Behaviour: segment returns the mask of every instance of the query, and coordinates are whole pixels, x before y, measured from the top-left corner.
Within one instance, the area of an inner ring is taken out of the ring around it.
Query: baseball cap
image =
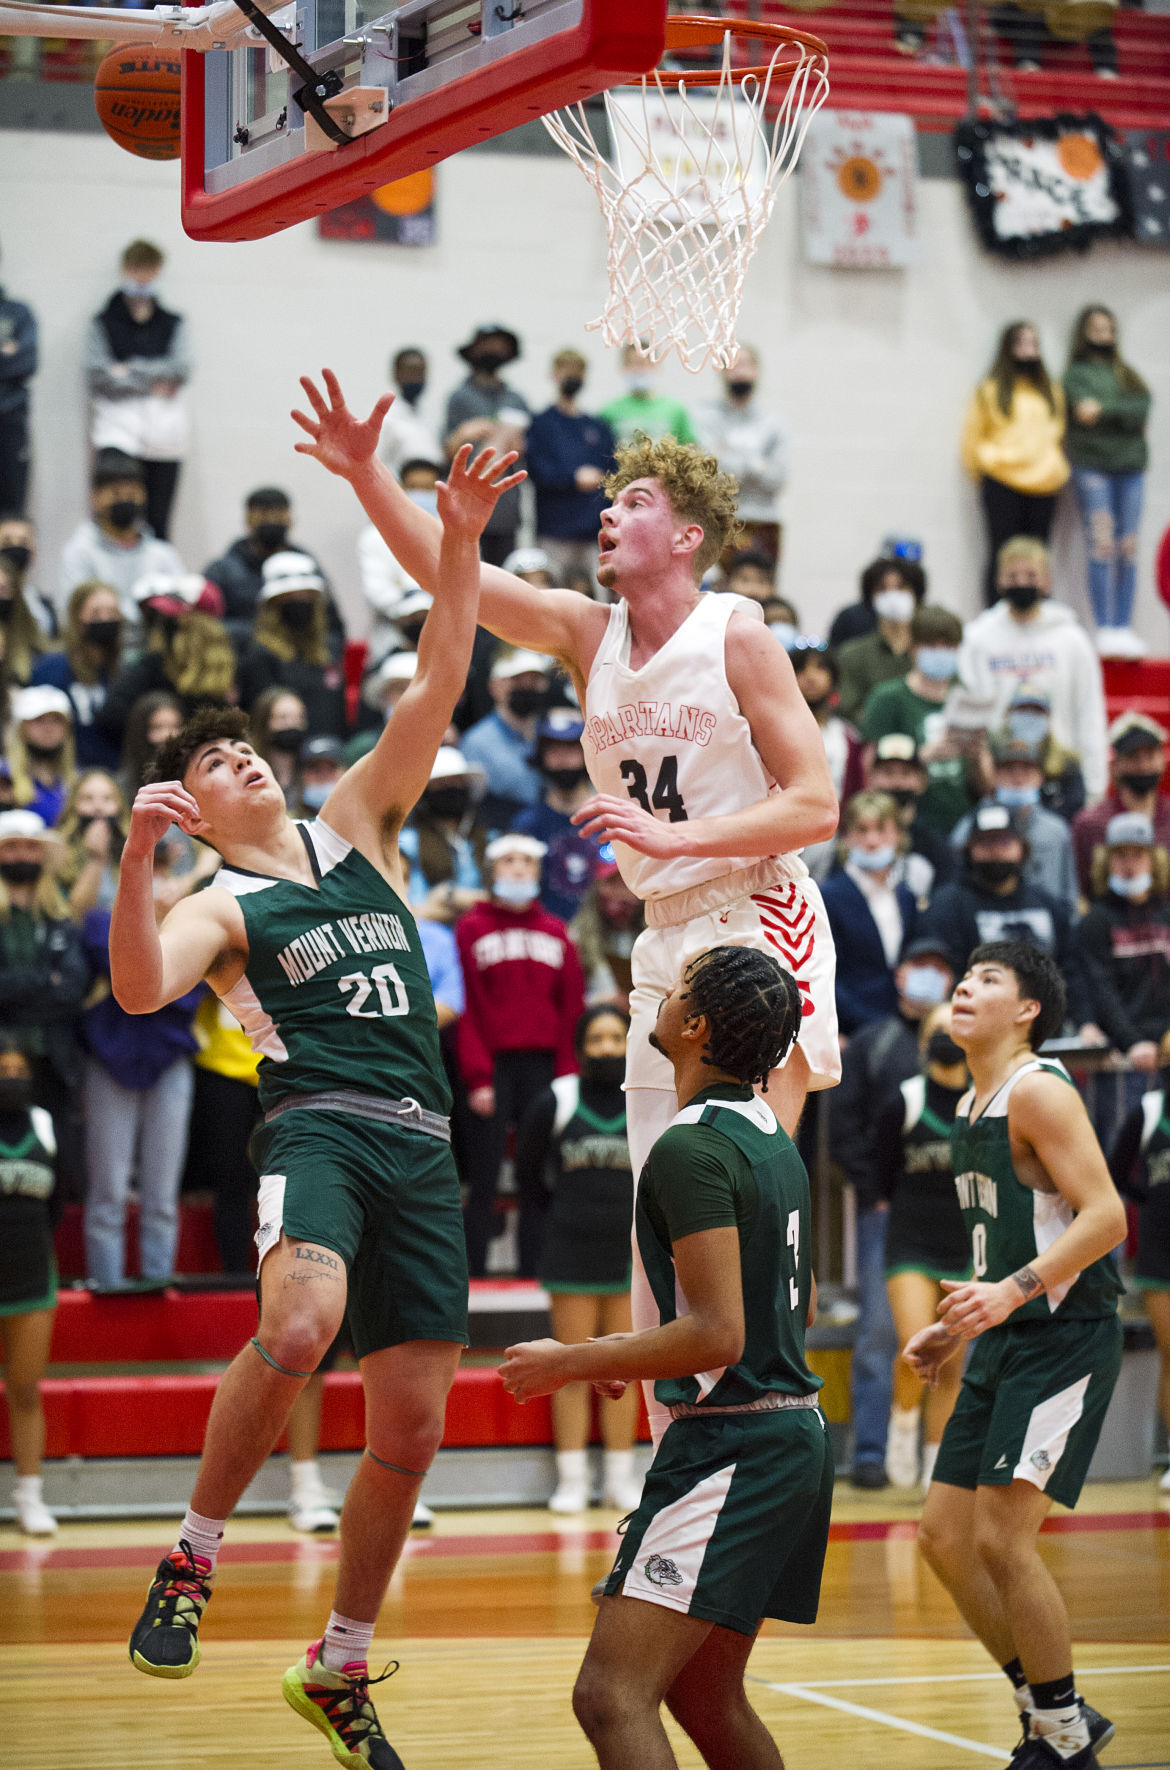
[[[485,848],[485,858],[490,864],[509,854],[521,854],[541,861],[547,852],[547,846],[533,837],[517,832],[509,832],[498,837]]]
[[[429,785],[442,780],[465,778],[474,785],[486,784],[486,773],[479,765],[469,761],[457,747],[447,745],[439,747],[429,778]]]
[[[516,548],[504,560],[502,570],[520,575],[538,571],[551,572],[551,562],[546,551],[538,546]]]
[[[1008,809],[1001,805],[995,804],[978,806],[972,815],[969,840],[973,840],[977,835],[1017,834]]]
[[[501,654],[492,664],[490,675],[492,680],[506,679],[525,673],[537,673],[547,676],[551,675],[555,667],[553,659],[530,650],[521,649]]]
[[[270,556],[264,563],[262,570],[263,583],[258,600],[262,603],[289,592],[308,590],[323,594],[326,589],[326,583],[311,556],[300,552],[283,551]]]
[[[10,712],[12,720],[18,724],[33,720],[50,713],[62,715],[72,722],[74,717],[73,705],[64,690],[48,685],[21,688],[11,697]]]
[[[222,590],[200,574],[154,573],[137,580],[131,591],[135,601],[141,607],[149,606],[153,612],[180,617],[191,612],[198,612],[222,618],[225,607]]]
[[[1152,821],[1143,814],[1135,812],[1125,812],[1113,816],[1106,825],[1105,844],[1107,848],[1126,846],[1152,847],[1156,841]]]
[[[1016,689],[1009,702],[1009,709],[1018,709],[1027,707],[1041,709],[1047,712],[1051,712],[1051,698],[1046,691],[1023,684]]]
[[[908,734],[899,732],[890,732],[881,737],[875,742],[874,762],[895,761],[919,765],[919,748],[913,737]]]
[[[1165,745],[1170,739],[1170,734],[1153,718],[1140,712],[1130,711],[1119,716],[1109,727],[1108,740],[1115,754],[1123,755],[1140,748]]]
[[[434,600],[432,594],[419,587],[414,587],[406,591],[394,609],[392,619],[399,621],[420,613],[425,614],[431,609]]]
[[[299,762],[302,767],[324,762],[345,766],[345,747],[341,739],[328,735],[309,737],[301,746],[299,753]]]
[[[942,959],[950,968],[954,968],[953,956],[946,942],[940,938],[922,935],[910,942],[902,952],[900,962],[904,963],[917,958],[933,957]]]
[[[17,808],[0,812],[0,842],[10,839],[29,839],[51,842],[58,840],[54,832],[49,830],[39,815],[27,809]]]

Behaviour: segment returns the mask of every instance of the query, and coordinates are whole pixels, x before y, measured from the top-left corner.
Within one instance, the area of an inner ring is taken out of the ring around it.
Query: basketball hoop
[[[653,70],[634,85],[604,93],[610,148],[599,147],[582,103],[542,118],[546,128],[595,189],[607,231],[610,296],[602,316],[587,323],[613,347],[647,340],[647,354],[655,363],[675,349],[687,370],[729,366],[736,352],[735,333],[746,271],[773,210],[776,194],[794,168],[811,119],[828,95],[827,50],[820,38],[785,26],[682,14],[666,20],[667,53],[711,45],[722,47],[718,68]],[[732,65],[733,38],[763,41],[767,58],[745,68]],[[771,96],[776,106],[772,122],[766,115]]]

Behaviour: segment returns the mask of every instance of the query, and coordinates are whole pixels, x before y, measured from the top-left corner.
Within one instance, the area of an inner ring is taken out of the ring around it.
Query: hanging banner
[[[363,241],[411,246],[430,246],[436,241],[435,172],[429,167],[377,189],[320,215],[317,222],[319,237],[332,240]]]
[[[1148,131],[1129,132],[1122,139],[1124,175],[1127,181],[1132,215],[1133,238],[1141,245],[1170,250],[1170,131]]]
[[[619,182],[629,186],[627,201],[643,206],[665,225],[680,226],[691,220],[707,221],[713,210],[725,209],[729,220],[739,219],[745,206],[741,195],[722,202],[729,166],[738,166],[750,205],[757,209],[767,190],[767,153],[764,139],[747,103],[702,89],[689,90],[684,97],[674,91],[658,91],[651,84],[646,91],[619,87],[606,96],[613,123],[612,149]]]
[[[914,262],[916,251],[916,146],[913,119],[905,115],[821,111],[813,120],[803,148],[798,181],[805,257],[810,263],[847,268],[901,268]]]
[[[981,120],[959,123],[954,138],[958,165],[978,232],[986,248],[1014,258],[1042,256],[1069,250],[1085,251],[1094,239],[1130,232],[1128,191],[1122,171],[1122,150],[1111,128],[1093,113],[1003,123]]]

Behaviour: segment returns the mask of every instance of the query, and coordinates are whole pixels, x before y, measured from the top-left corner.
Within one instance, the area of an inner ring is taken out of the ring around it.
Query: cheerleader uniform
[[[1137,1254],[1132,1280],[1135,1289],[1170,1291],[1170,1106],[1164,1086],[1145,1094],[1123,1123],[1109,1164],[1116,1186],[1139,1204]],[[1140,1166],[1135,1177],[1134,1171],[1140,1156]]]
[[[630,1227],[633,1211],[633,1182],[626,1133],[625,1097],[619,1084],[595,1082],[572,1074],[560,1077],[534,1100],[519,1131],[516,1152],[517,1183],[538,1182],[542,1172],[551,1192],[537,1272],[546,1291],[597,1294],[624,1293],[630,1289],[631,1263]]]
[[[54,1308],[57,1295],[57,1274],[53,1248],[53,1210],[56,1145],[51,1117],[44,1109],[34,1106],[18,1111],[0,1113],[0,1316],[11,1316]]]
[[[950,1150],[950,1132],[963,1090],[949,1089],[922,1073],[904,1082],[879,1116],[876,1139],[882,1190],[890,1202],[884,1267],[886,1277],[914,1270],[936,1281],[967,1279],[971,1270],[970,1244],[955,1190]]]

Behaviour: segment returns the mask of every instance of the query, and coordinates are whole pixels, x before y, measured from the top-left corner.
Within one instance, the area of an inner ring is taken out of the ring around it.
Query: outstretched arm
[[[486,450],[472,466],[470,443],[457,452],[447,477],[437,488],[442,531],[434,604],[422,629],[418,650],[418,667],[373,750],[348,771],[330,795],[322,812],[328,825],[359,846],[373,838],[380,843],[386,824],[399,827],[427,784],[436,755],[466,681],[474,640],[479,589],[479,539],[501,493],[523,481],[524,472],[507,473],[515,454],[498,459]]]
[[[435,592],[440,570],[441,524],[411,500],[376,454],[379,435],[394,395],[384,393],[364,422],[348,410],[335,373],[322,370],[323,393],[309,377],[300,378],[313,415],[295,409],[291,415],[311,440],[294,445],[350,484],[369,518],[408,574],[423,587]],[[479,621],[499,638],[555,657],[585,673],[609,612],[577,592],[538,590],[499,568],[481,565]],[[591,648],[587,636],[595,632]]]

